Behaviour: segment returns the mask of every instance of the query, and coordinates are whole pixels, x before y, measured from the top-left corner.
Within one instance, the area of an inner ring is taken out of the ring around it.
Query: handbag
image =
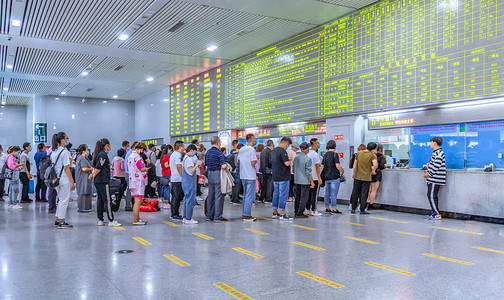
[[[340,183],[345,183],[346,181],[346,176],[345,178],[344,174],[340,174]]]
[[[204,171],[204,168],[202,163],[201,168],[201,172],[199,173],[203,174],[198,176],[198,180],[197,183],[203,185],[205,180],[205,176],[203,175]]]
[[[0,179],[7,179],[11,180],[12,178],[13,172],[14,171],[7,167],[7,162],[6,162],[3,167],[0,175]]]

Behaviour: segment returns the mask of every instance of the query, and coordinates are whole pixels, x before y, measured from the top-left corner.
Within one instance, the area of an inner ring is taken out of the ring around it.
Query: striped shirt
[[[208,170],[213,171],[220,170],[221,166],[225,164],[225,158],[222,152],[219,148],[213,146],[206,152],[205,157],[205,165],[207,166]]]
[[[428,166],[428,170],[429,178],[426,179],[427,183],[432,183],[438,185],[446,185],[446,168],[445,155],[442,149],[440,148],[435,150],[432,155]]]

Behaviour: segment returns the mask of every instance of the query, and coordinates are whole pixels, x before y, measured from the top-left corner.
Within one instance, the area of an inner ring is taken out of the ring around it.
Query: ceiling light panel
[[[32,0],[27,6],[21,32],[21,36],[40,38],[77,43],[107,46],[117,39],[118,35],[126,30],[131,24],[135,20],[155,1],[153,0],[95,0],[91,1],[73,0],[55,0],[51,1],[43,0]]]
[[[77,78],[82,72],[98,56],[64,52],[29,48],[19,48],[16,56],[16,60],[13,72],[16,73],[50,76]]]
[[[139,82],[144,81],[147,76],[151,76],[153,74],[157,74],[165,70],[171,70],[175,68],[175,64],[163,62],[147,61],[142,60],[130,59],[108,57],[92,70],[86,78],[97,80],[103,80],[127,82]],[[123,66],[117,71],[113,70],[119,66]]]
[[[32,99],[31,97],[17,96],[7,96],[6,103],[6,105],[29,105]]]
[[[11,9],[13,0],[2,0],[0,3],[0,34],[8,34],[9,24],[11,20]]]
[[[174,53],[184,55],[193,55],[207,48],[210,44],[219,42],[241,31],[264,18],[264,16],[260,15],[186,2],[177,0],[173,0],[167,4],[150,19],[127,41],[120,46],[122,48],[165,53]],[[185,24],[174,32],[167,31],[181,21]]]
[[[110,99],[112,95],[116,95],[121,94],[121,100],[135,100],[135,98],[130,97],[128,93],[122,95],[122,89],[117,87],[109,86],[96,85],[84,84],[77,84],[69,90],[66,96],[75,97],[98,98],[106,99]],[[90,92],[88,90],[91,88]]]
[[[61,82],[46,81],[22,79],[16,78],[12,78],[10,84],[9,89],[11,93],[35,94],[48,95],[57,95],[67,87],[69,83]]]

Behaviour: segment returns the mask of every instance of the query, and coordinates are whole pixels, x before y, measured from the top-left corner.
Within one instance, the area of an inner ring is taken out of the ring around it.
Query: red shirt
[[[164,155],[164,156],[161,161],[162,175],[163,176],[171,176],[171,171],[169,166],[169,159],[170,161],[169,155]],[[165,163],[167,163],[169,167],[165,168]]]

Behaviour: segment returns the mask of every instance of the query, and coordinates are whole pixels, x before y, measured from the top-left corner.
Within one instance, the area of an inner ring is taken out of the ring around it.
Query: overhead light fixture
[[[207,48],[208,51],[213,51],[217,49],[218,47],[215,45],[212,45],[208,47]]]
[[[121,34],[123,35],[120,35],[118,39],[123,41],[127,39],[128,39],[129,35],[125,34]]]
[[[163,99],[164,102],[168,102],[170,100],[168,99]]]
[[[154,80],[154,78],[152,77],[148,77],[150,78],[145,79],[150,82]]]
[[[114,95],[113,98],[116,99],[119,97],[116,95]]]
[[[55,100],[59,100],[61,98],[56,97]]]
[[[75,115],[73,113],[71,117],[73,118],[71,119],[75,119]]]
[[[8,91],[9,90],[6,86],[5,88],[4,86],[3,91]]]
[[[7,65],[6,66],[7,69],[12,69],[13,67],[14,66],[9,64]]]
[[[458,103],[448,104],[440,106],[442,108],[454,108],[470,106],[477,106],[490,104],[497,103],[504,103],[504,99],[502,98],[500,98],[498,99],[485,100],[471,101]]]
[[[103,103],[105,104],[109,101],[104,100]]]
[[[12,26],[16,27],[20,27],[21,25],[21,21],[19,20],[12,20],[11,25],[12,23]]]
[[[83,71],[81,74],[81,75],[86,76],[90,73],[87,71]]]
[[[64,91],[61,92],[62,95],[66,95],[66,92]]]

